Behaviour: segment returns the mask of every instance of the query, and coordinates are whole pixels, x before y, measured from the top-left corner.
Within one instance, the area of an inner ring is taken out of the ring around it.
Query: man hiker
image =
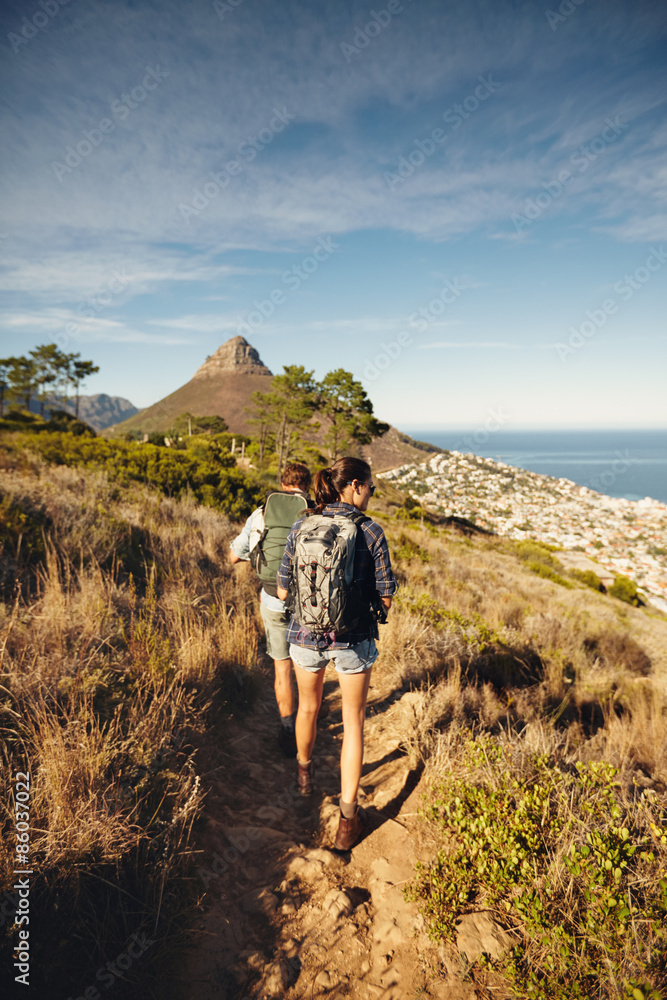
[[[270,491],[261,507],[256,509],[248,518],[241,533],[231,542],[230,562],[250,561],[262,583],[260,598],[260,612],[265,628],[267,655],[273,659],[275,668],[274,687],[281,723],[278,741],[284,756],[292,758],[296,757],[295,725],[296,705],[292,679],[292,666],[286,634],[290,618],[283,601],[277,597],[276,574],[283,557],[287,536],[293,524],[307,508],[315,506],[309,496],[312,475],[305,464],[294,462],[285,464],[281,480],[281,491]],[[321,715],[328,713],[326,706]]]

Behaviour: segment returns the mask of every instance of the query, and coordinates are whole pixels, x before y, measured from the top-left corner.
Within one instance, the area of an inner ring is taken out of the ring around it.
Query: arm
[[[393,594],[397,591],[398,585],[392,570],[386,538],[381,528],[374,523],[370,541],[369,550],[373,558],[375,573],[375,590],[387,611],[391,606]]]
[[[286,542],[286,546],[281,563],[280,567],[276,575],[277,595],[279,599],[285,601],[288,595],[289,579],[290,581],[292,559],[295,545],[295,536],[294,529],[291,529]]]
[[[250,553],[249,548],[249,541],[252,524],[256,511],[254,511],[247,519],[241,532],[231,543],[229,557],[232,564],[242,561],[248,561]]]

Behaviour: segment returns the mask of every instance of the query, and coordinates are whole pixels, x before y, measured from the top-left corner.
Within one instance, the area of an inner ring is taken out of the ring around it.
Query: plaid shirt
[[[354,576],[356,581],[370,583],[374,581],[374,588],[380,596],[390,596],[396,593],[398,585],[392,570],[386,539],[382,528],[370,519],[358,525],[356,539]],[[378,638],[378,630],[376,621],[371,621],[363,630],[345,633],[345,641],[335,641],[335,635],[315,636],[291,619],[286,634],[287,641],[310,649],[325,649],[347,648],[369,638]],[[292,558],[294,553],[296,532],[303,521],[298,520],[288,535],[284,557],[276,577],[277,585],[287,590],[290,582]],[[338,501],[326,506],[322,512],[326,517],[353,512],[357,508],[347,503]]]

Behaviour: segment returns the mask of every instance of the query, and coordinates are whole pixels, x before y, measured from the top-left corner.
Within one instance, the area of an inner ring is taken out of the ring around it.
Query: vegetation
[[[262,483],[239,472],[220,424],[175,425],[172,446],[103,440],[67,416],[48,421],[16,411],[0,427],[0,710],[5,770],[29,769],[34,782],[30,834],[37,879],[30,894],[37,950],[33,967],[65,979],[74,997],[86,989],[103,959],[120,953],[130,933],[145,925],[158,943],[144,967],[143,996],[161,996],[159,974],[187,932],[198,897],[193,872],[193,831],[203,806],[204,776],[197,750],[252,691],[260,634],[255,578],[228,566],[227,545],[262,492]],[[412,689],[414,720],[402,722],[401,738],[409,754],[424,763],[425,819],[433,836],[433,860],[419,870],[410,889],[434,937],[451,947],[458,917],[483,907],[513,940],[504,959],[471,962],[470,973],[481,995],[529,998],[653,1000],[665,992],[667,707],[654,673],[667,670],[667,622],[633,605],[610,600],[573,575],[565,577],[553,547],[501,539],[430,513],[384,482],[371,511],[385,527],[400,588],[382,635],[382,656],[375,671],[390,691]],[[3,804],[0,892],[12,886],[12,801]],[[14,941],[9,921],[0,940],[4,962]]]
[[[0,359],[0,419],[4,414],[5,390],[9,401],[22,405],[29,411],[31,400],[35,394],[40,404],[40,415],[44,417],[46,404],[60,393],[65,407],[70,386],[75,390],[76,398],[75,416],[79,415],[79,392],[81,384],[87,377],[98,372],[100,368],[90,361],[82,360],[79,353],[65,353],[54,343],[39,346],[25,356]]]
[[[250,421],[257,429],[259,467],[263,469],[269,452],[273,450],[276,454],[278,480],[287,461],[296,457],[319,459],[319,448],[314,437],[324,422],[325,427],[323,443],[332,462],[347,452],[351,447],[366,444],[387,431],[389,425],[380,422],[374,417],[372,404],[361,384],[347,371],[340,369],[330,372],[318,383],[313,377],[314,373],[299,365],[285,366],[282,375],[274,376],[269,393],[256,392],[252,394],[252,406],[247,408],[251,415]]]
[[[567,763],[560,745],[556,754],[533,752],[522,740],[505,741],[483,736],[472,738],[460,732],[456,772],[431,788],[425,815],[438,830],[442,846],[432,864],[419,866],[417,881],[406,891],[409,898],[422,901],[431,935],[437,940],[454,934],[456,919],[469,908],[493,909],[509,927],[515,945],[500,965],[517,998],[571,1000],[608,996],[660,1000],[656,984],[664,978],[667,943],[667,812],[656,794],[634,796],[618,782],[618,770],[603,760]]]
[[[17,454],[4,452],[0,513],[0,557],[4,603],[0,602],[0,723],[3,731],[2,762],[5,773],[24,771],[31,773],[30,843],[32,866],[39,875],[30,882],[31,984],[43,996],[54,981],[65,983],[73,996],[81,995],[105,960],[122,952],[131,933],[144,929],[159,942],[150,959],[159,966],[189,924],[196,897],[190,836],[204,796],[194,750],[207,724],[221,725],[248,688],[258,655],[252,578],[233,572],[227,561],[228,544],[236,530],[223,515],[186,497],[178,501],[134,483],[122,488],[102,469],[46,465],[40,457],[20,461]],[[3,803],[0,887],[6,901],[13,885],[13,801]],[[10,949],[15,941],[10,918],[0,934],[2,961],[11,967]]]
[[[609,595],[634,606],[638,606],[640,602],[637,592],[637,587],[635,583],[623,575],[618,575],[609,590]]]
[[[661,690],[648,682],[654,667],[642,641],[664,649],[667,625],[632,607],[623,612],[600,593],[572,581],[569,589],[532,573],[531,561],[546,557],[530,546],[472,533],[467,537],[388,521],[390,547],[402,585],[382,639],[396,680],[421,689],[411,702],[415,717],[404,739],[412,754],[425,764],[425,820],[432,832],[432,860],[420,866],[407,893],[421,908],[431,938],[453,949],[461,917],[483,909],[511,939],[503,959],[473,958],[468,971],[481,997],[510,995],[519,998],[658,1000],[667,989],[667,796],[667,703]],[[659,660],[663,678],[667,659]]]
[[[3,422],[6,429],[24,426],[28,430],[6,436],[5,446],[10,453],[17,455],[30,451],[48,463],[78,467],[90,466],[106,472],[121,487],[137,482],[155,487],[167,496],[176,497],[190,495],[200,502],[238,518],[245,517],[257,504],[263,492],[262,485],[252,480],[237,468],[234,456],[230,454],[228,434],[198,435],[188,439],[188,449],[170,448],[151,443],[105,439],[95,436],[94,432],[63,414],[46,423],[29,415],[24,419]]]

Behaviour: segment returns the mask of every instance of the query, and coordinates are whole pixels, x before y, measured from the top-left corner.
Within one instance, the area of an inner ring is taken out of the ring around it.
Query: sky
[[[380,0],[374,5],[353,0],[195,0],[186,4],[172,0],[6,0],[0,15],[2,148],[0,167],[0,354],[17,356],[49,341],[100,365],[81,391],[122,396],[143,408],[175,390],[227,339],[243,334],[275,374],[288,364],[303,364],[318,377],[342,366],[362,381],[378,416],[402,428],[667,427],[665,376],[667,369],[667,5],[661,0],[525,0]]]

